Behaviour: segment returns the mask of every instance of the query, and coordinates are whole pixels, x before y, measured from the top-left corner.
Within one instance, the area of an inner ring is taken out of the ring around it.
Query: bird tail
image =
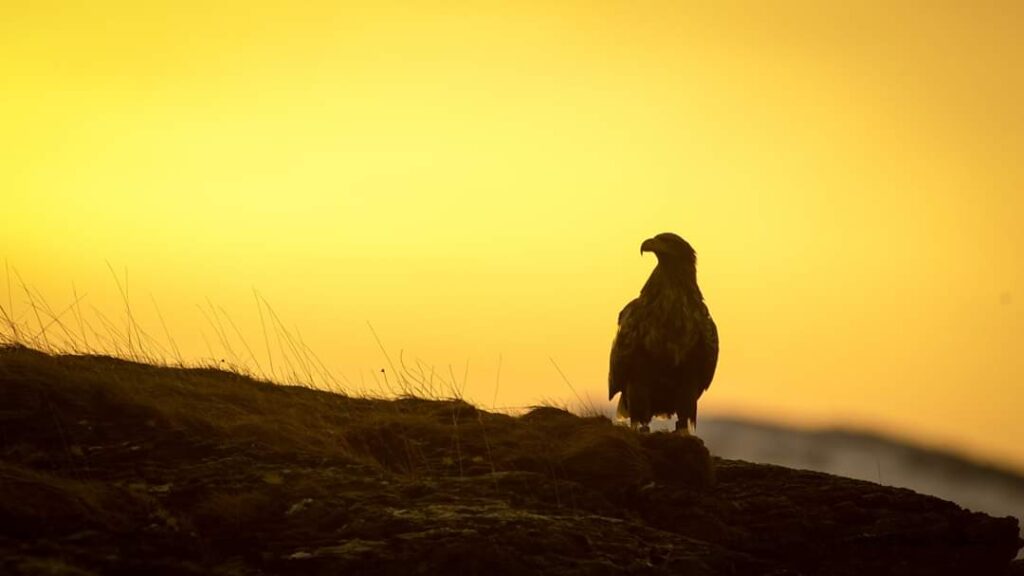
[[[617,417],[622,418],[629,418],[630,416],[627,395],[625,392],[621,392],[616,412]]]
[[[684,398],[677,412],[678,418],[677,429],[681,429],[684,427],[691,432],[695,431],[697,420],[697,398],[694,396]]]

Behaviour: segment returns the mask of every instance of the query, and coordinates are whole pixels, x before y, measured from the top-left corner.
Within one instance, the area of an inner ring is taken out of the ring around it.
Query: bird
[[[688,435],[696,429],[697,401],[712,382],[718,362],[719,350],[718,330],[705,302],[696,277],[696,252],[686,240],[669,231],[643,241],[640,253],[653,252],[657,258],[657,264],[637,297],[628,303],[618,315],[618,328],[611,348],[609,378],[609,401],[619,394],[618,417],[628,418],[632,427],[642,432],[649,432],[649,423],[653,416],[678,416],[675,428],[677,433]]]

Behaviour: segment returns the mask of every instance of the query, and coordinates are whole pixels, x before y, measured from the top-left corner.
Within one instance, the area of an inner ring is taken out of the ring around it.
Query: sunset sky
[[[101,334],[97,311],[120,327],[128,314],[110,266],[127,285],[132,315],[143,329],[168,346],[154,301],[188,362],[227,357],[209,315],[210,304],[236,324],[266,373],[269,365],[254,288],[280,318],[353,391],[381,391],[374,379],[386,364],[370,325],[390,353],[466,381],[466,398],[487,408],[603,400],[617,312],[639,292],[656,259],[638,254],[642,240],[664,230],[681,234],[698,250],[698,278],[721,334],[719,373],[701,402],[701,414],[738,414],[798,425],[852,425],[951,448],[1024,469],[1024,114],[1024,3],[1020,2],[409,2],[184,2],[20,2],[0,14],[0,256],[6,263],[0,303],[28,328],[40,326],[21,280],[59,313],[81,296],[80,309]],[[250,359],[241,342],[232,341],[239,360]]]

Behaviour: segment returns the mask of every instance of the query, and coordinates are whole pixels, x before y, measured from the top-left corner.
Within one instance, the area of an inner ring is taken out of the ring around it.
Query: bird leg
[[[650,432],[649,424],[646,422],[635,421],[631,421],[631,424],[634,429],[635,430],[641,433],[645,433],[645,434]]]

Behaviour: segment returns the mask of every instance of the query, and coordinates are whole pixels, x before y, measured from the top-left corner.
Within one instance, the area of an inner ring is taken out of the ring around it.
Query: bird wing
[[[701,392],[708,389],[715,374],[719,353],[719,341],[717,327],[708,310],[706,305],[702,305],[703,313],[700,318],[699,338],[694,347],[692,354],[696,356],[694,364],[695,374],[694,382],[699,386]]]
[[[618,330],[611,351],[609,379],[609,401],[618,393],[624,392],[628,373],[632,358],[636,349],[640,342],[635,327],[635,311],[639,304],[639,299],[634,299],[621,310],[618,317]]]

